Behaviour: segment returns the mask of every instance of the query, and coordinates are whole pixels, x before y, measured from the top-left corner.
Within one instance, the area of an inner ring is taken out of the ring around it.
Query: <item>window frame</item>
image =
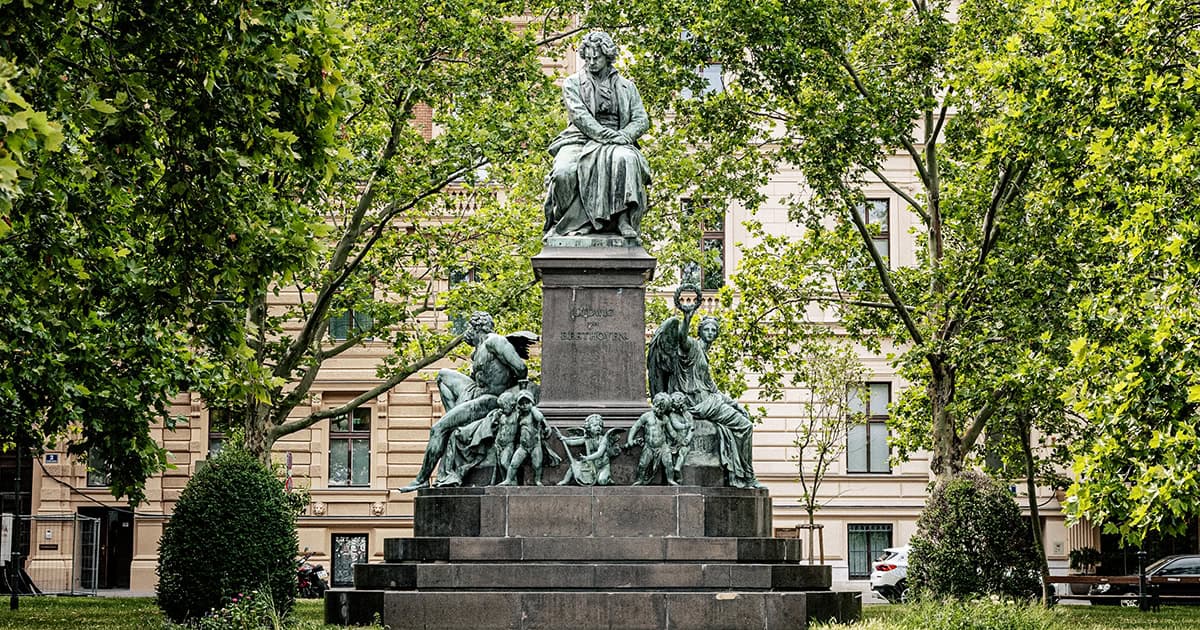
[[[339,572],[338,539],[363,539],[363,545],[362,563],[368,562],[370,557],[370,536],[366,533],[356,532],[358,533],[330,533],[330,586],[335,588],[350,587],[354,586],[353,571],[354,562],[351,562],[349,567],[345,569],[350,575],[349,581],[339,580]]]
[[[370,488],[372,483],[371,464],[373,446],[371,435],[373,420],[372,408],[364,405],[356,408],[351,413],[330,418],[328,456],[327,460],[328,466],[327,487],[332,488]],[[353,479],[354,459],[353,441],[363,439],[367,440],[367,460],[366,464],[367,478],[364,482],[354,483]],[[347,476],[345,483],[335,483],[332,477],[333,473],[333,465],[332,461],[335,450],[335,442],[343,443],[346,452]],[[361,413],[366,418],[366,429],[356,429],[356,416]],[[335,425],[339,418],[348,419],[347,430],[336,430]]]
[[[876,245],[877,252],[879,242],[886,242],[887,252],[880,252],[888,268],[892,268],[892,248],[891,235],[892,215],[891,211],[892,206],[890,197],[869,197],[864,197],[863,204],[856,209],[866,226],[881,225],[879,233],[872,236],[872,240]],[[874,203],[882,203],[887,224],[881,224],[872,220],[872,214],[869,207]]]
[[[894,547],[895,526],[891,523],[847,523],[846,553],[847,569],[847,579],[852,581],[863,580],[868,580],[873,570],[873,565],[885,549]],[[866,573],[854,573],[854,558],[852,558],[851,537],[857,533],[865,535],[866,545]],[[871,534],[887,531],[887,543],[878,549],[873,549],[871,543]]]
[[[689,273],[687,269],[688,265],[695,265],[697,278],[695,285],[704,293],[713,293],[726,285],[728,280],[727,272],[728,266],[728,249],[726,242],[727,213],[723,211],[720,215],[720,225],[715,228],[706,222],[701,222],[700,250],[701,258],[700,262],[692,261],[681,266],[679,270],[681,284],[685,282]],[[720,286],[708,289],[706,281],[710,276],[705,267],[707,256],[707,245],[711,242],[720,243]],[[679,201],[681,216],[694,216],[696,206],[692,197],[681,197]],[[701,198],[699,207],[707,207],[712,201]]]
[[[348,307],[344,312],[329,317],[327,329],[327,334],[332,341],[344,341],[360,333],[371,329],[374,325],[374,320],[371,315],[360,310]],[[372,340],[372,336],[364,336],[362,340]],[[344,325],[344,333],[340,330]]]
[[[887,427],[887,421],[890,416],[888,413],[871,415],[870,411],[872,407],[871,390],[873,385],[887,385],[887,397],[884,409],[889,407],[893,399],[893,387],[891,381],[869,381],[861,384],[868,396],[863,406],[865,413],[865,418],[862,423],[851,426],[847,433],[846,456],[846,474],[861,475],[887,475],[893,472],[890,460],[890,449],[885,439],[883,448],[888,452],[885,459],[887,466],[886,470],[873,470],[872,465],[872,450],[871,429],[872,425],[882,425],[886,436],[891,434]],[[849,431],[856,427],[861,425],[864,429],[864,457],[866,464],[865,469],[852,469],[850,457],[851,447]]]

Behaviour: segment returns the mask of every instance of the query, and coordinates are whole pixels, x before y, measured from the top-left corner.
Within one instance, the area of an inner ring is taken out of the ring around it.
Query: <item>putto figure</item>
[[[463,339],[475,348],[472,354],[472,368],[470,377],[453,369],[441,369],[437,376],[437,384],[446,413],[431,429],[422,466],[413,482],[399,490],[405,492],[428,487],[431,474],[441,459],[451,435],[457,429],[482,418],[498,407],[498,396],[507,391],[516,390],[527,375],[526,361],[529,347],[538,337],[531,332],[520,332],[504,336],[494,333],[494,319],[486,312],[475,312],[470,318]]]
[[[647,368],[651,395],[682,393],[686,398],[692,418],[713,422],[719,438],[719,458],[725,471],[728,485],[735,487],[762,488],[754,473],[752,450],[753,424],[746,409],[717,389],[709,367],[707,351],[719,333],[719,321],[711,316],[703,318],[698,327],[698,340],[688,335],[691,317],[698,306],[700,290],[690,285],[683,285],[675,292],[675,306],[684,313],[684,317],[673,316],[661,324],[648,345]],[[682,291],[693,291],[698,299],[689,305],[681,304]]]
[[[510,457],[497,457],[497,469],[501,469],[501,460],[507,475],[499,486],[517,485],[517,474],[527,457],[532,470],[534,485],[541,486],[543,471],[543,453],[550,457],[552,466],[557,466],[562,460],[553,452],[546,448],[544,438],[549,436],[550,430],[541,411],[534,406],[534,397],[530,392],[523,390],[517,394],[516,409],[509,418],[501,421],[507,425],[515,424],[517,433],[515,447]],[[501,446],[501,433],[497,432],[497,449]]]
[[[649,165],[637,146],[637,139],[648,130],[650,123],[638,91],[632,82],[619,75],[612,65],[619,51],[612,38],[604,32],[594,31],[585,36],[579,48],[585,69],[566,78],[561,87],[570,125],[550,144],[548,151],[555,157],[553,168],[547,179],[548,191],[545,203],[545,236],[617,234],[630,239],[638,239],[640,222],[647,208],[647,186],[650,182]]]
[[[623,428],[614,428],[606,431],[602,416],[598,414],[591,414],[584,419],[584,436],[565,436],[555,428],[570,461],[570,467],[558,485],[567,485],[573,483],[586,486],[595,485],[611,485],[611,457],[618,457],[621,453],[615,434]],[[570,446],[584,446],[584,455],[577,460],[571,451]]]
[[[670,485],[677,485],[670,439],[670,427],[672,407],[670,395],[661,391],[652,398],[652,409],[642,414],[631,428],[627,437],[626,446],[630,448],[638,437],[642,443],[642,452],[639,460],[636,479],[632,485],[648,485],[653,481],[659,468],[662,469],[666,483]]]

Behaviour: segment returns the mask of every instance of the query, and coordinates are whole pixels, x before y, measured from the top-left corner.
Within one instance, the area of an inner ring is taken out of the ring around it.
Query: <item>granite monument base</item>
[[[860,594],[831,592],[831,566],[802,564],[800,540],[771,538],[771,503],[766,490],[700,487],[514,487],[425,489],[417,493],[414,538],[385,539],[383,563],[355,564],[355,588],[327,590],[325,598],[326,623],[346,625],[371,622],[378,615],[383,624],[395,628],[776,628],[803,629],[810,620],[854,620],[862,614]]]
[[[609,426],[628,426],[648,409],[645,364],[645,285],[653,276],[656,260],[633,241],[609,237],[558,237],[547,242],[541,253],[532,259],[533,270],[542,283],[543,305],[541,399],[538,406],[549,422],[557,426],[578,426],[589,413],[601,413]]]

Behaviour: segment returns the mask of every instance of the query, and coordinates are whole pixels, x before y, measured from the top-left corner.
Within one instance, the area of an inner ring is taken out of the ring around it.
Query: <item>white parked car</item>
[[[883,553],[873,564],[870,579],[871,589],[890,602],[895,603],[906,599],[906,588],[907,561],[910,547],[906,545],[901,547],[886,548]]]

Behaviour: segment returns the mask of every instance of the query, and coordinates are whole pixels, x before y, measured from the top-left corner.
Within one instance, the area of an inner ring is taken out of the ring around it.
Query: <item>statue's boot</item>
[[[430,487],[428,481],[421,481],[415,480],[406,486],[397,489],[397,491],[403,493],[410,492]]]

